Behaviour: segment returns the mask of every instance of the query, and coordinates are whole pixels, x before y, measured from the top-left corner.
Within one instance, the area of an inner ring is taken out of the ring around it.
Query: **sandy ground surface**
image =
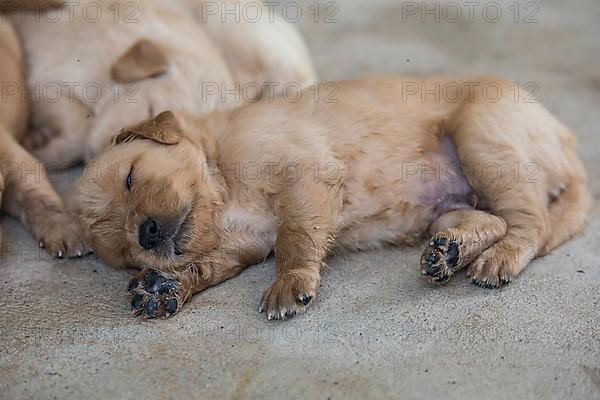
[[[2,220],[7,242],[18,247],[0,261],[0,398],[7,399],[311,398],[315,399],[378,398],[514,399],[585,399],[600,398],[600,215],[595,205],[588,233],[544,258],[533,262],[520,278],[502,290],[485,290],[470,284],[462,273],[444,287],[434,288],[422,281],[417,269],[419,251],[391,249],[361,254],[351,254],[333,259],[325,272],[319,299],[309,313],[286,323],[268,322],[257,311],[260,295],[274,277],[273,260],[249,269],[239,277],[199,295],[171,321],[148,321],[129,317],[129,298],[125,288],[131,272],[113,270],[90,257],[75,261],[54,261],[39,253],[34,242],[20,224],[4,216]],[[466,4],[457,2],[463,13],[462,21],[453,23],[456,13],[440,4],[440,22],[422,13],[392,0],[363,1],[343,0],[322,10],[317,24],[308,1],[302,3],[305,13],[298,25],[307,40],[321,77],[327,80],[384,72],[411,74],[500,74],[522,83],[535,82],[542,102],[577,133],[596,199],[600,193],[600,147],[597,116],[600,103],[600,4],[597,0],[521,2],[516,22],[513,1],[495,3],[503,12],[497,23],[493,8],[482,14],[485,2],[475,7],[471,23]],[[66,174],[58,187],[67,194],[71,179]],[[324,23],[324,18],[334,11],[338,23]]]

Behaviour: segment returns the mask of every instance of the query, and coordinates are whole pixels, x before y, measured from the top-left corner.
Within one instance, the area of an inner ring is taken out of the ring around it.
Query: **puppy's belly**
[[[380,159],[372,157],[363,166],[351,168],[344,185],[343,201],[344,205],[336,242],[340,247],[355,250],[363,250],[381,247],[385,245],[416,244],[420,241],[430,225],[441,215],[452,210],[472,208],[475,200],[474,193],[465,176],[453,145],[449,139],[445,138],[440,141],[438,149],[408,162],[398,158],[391,162],[388,156],[385,164],[377,165]]]

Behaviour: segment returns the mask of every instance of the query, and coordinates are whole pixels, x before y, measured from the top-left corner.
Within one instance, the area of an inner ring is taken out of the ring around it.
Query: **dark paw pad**
[[[433,282],[438,283],[445,283],[450,279],[460,261],[460,246],[457,240],[454,240],[444,236],[437,236],[432,238],[424,250],[421,259],[421,269],[422,275],[426,277]]]
[[[157,293],[162,294],[168,293],[178,288],[178,284],[176,280],[169,279],[162,275],[157,271],[152,271],[146,276],[145,283],[145,287],[146,291],[153,294]]]
[[[457,242],[453,241],[448,245],[448,249],[445,256],[446,258],[446,265],[451,268],[453,268],[458,264],[459,260],[459,246]]]
[[[148,270],[147,272],[143,272],[140,277],[132,279],[129,283],[128,290],[133,296],[131,304],[132,312],[136,315],[141,315],[143,314],[149,318],[168,317],[176,313],[182,303],[180,297],[181,286],[177,280],[170,278],[162,272],[154,270]]]
[[[165,311],[170,314],[173,314],[177,312],[178,307],[178,303],[177,299],[170,299],[165,302]]]
[[[144,295],[140,294],[136,294],[133,298],[131,303],[132,309],[133,310],[139,311],[144,307],[145,299]]]

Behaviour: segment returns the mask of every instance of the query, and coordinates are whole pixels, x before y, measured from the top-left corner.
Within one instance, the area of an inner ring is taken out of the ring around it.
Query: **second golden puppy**
[[[244,267],[259,262],[274,250],[278,278],[264,293],[259,307],[272,319],[284,319],[303,311],[316,298],[323,263],[334,248],[365,250],[389,244],[415,244],[430,234],[421,259],[421,274],[432,283],[446,283],[456,271],[466,267],[473,283],[496,288],[516,277],[533,258],[547,253],[584,229],[590,197],[586,187],[586,173],[576,154],[574,135],[540,105],[515,98],[514,83],[486,78],[474,78],[470,80],[377,78],[336,83],[339,90],[333,102],[316,101],[313,95],[304,95],[300,101],[266,100],[228,112],[217,112],[200,121],[166,112],[151,120],[123,130],[115,139],[115,145],[103,153],[75,189],[75,210],[93,251],[112,265],[146,268],[130,285],[134,310],[152,317],[172,315],[195,293],[237,275]],[[420,89],[437,87],[440,91],[436,97]],[[325,85],[310,92],[314,94],[326,89]],[[498,95],[490,95],[490,85]]]
[[[2,97],[0,108],[0,191],[1,209],[19,218],[29,229],[41,247],[45,247],[52,256],[60,258],[67,257],[80,257],[88,252],[75,223],[68,214],[59,195],[55,192],[45,173],[44,166],[22,147],[19,142],[26,134],[28,114],[28,99],[24,92],[25,72],[24,56],[16,32],[8,21],[0,21],[0,93]],[[49,2],[31,1],[24,3],[32,8],[34,4],[45,4]]]

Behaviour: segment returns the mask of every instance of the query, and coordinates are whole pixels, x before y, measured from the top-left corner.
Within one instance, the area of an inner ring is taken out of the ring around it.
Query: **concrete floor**
[[[387,250],[334,258],[325,272],[320,297],[309,313],[286,323],[268,322],[257,311],[260,295],[274,277],[273,260],[246,270],[241,276],[197,296],[173,320],[142,320],[131,317],[125,287],[131,273],[108,268],[91,257],[76,261],[52,261],[36,250],[35,243],[19,224],[5,216],[2,220],[7,242],[18,245],[20,255],[13,250],[0,262],[0,399],[12,399],[314,398],[319,399],[371,398],[522,399],[600,399],[600,214],[595,206],[588,233],[533,264],[510,286],[496,291],[474,287],[461,273],[445,287],[432,287],[423,282],[417,269],[418,250]],[[378,72],[414,74],[441,73],[490,73],[503,75],[522,83],[537,82],[543,103],[579,134],[581,154],[589,170],[594,197],[600,195],[600,149],[597,117],[600,104],[600,3],[596,0],[539,2],[538,23],[515,23],[510,1],[500,2],[504,15],[498,23],[486,22],[476,7],[473,22],[451,23],[443,20],[422,23],[418,14],[402,22],[401,2],[393,0],[340,0],[337,24],[314,23],[308,13],[298,25],[307,39],[322,79],[336,79]],[[522,1],[520,20],[533,11]],[[69,190],[69,178],[59,184],[63,193]]]

